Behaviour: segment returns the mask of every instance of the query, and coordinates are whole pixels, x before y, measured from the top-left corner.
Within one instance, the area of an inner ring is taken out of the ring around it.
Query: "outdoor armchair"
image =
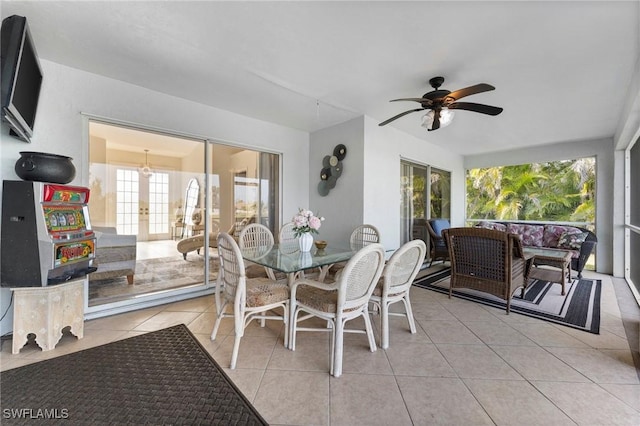
[[[515,290],[526,285],[526,264],[520,239],[516,234],[511,234],[506,232],[481,228],[452,228],[442,231],[447,242],[451,261],[451,271],[449,297],[451,297],[454,288],[468,288],[479,291],[489,293],[506,301],[506,313],[510,313],[510,303],[511,297]]]
[[[431,219],[426,222],[430,240],[430,261],[429,268],[435,260],[442,260],[444,261],[449,260],[449,253],[445,239],[442,234],[443,230],[450,228],[450,222],[446,219]]]

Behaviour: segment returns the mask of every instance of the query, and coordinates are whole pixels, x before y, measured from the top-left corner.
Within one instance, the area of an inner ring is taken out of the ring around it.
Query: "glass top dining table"
[[[290,277],[296,273],[307,269],[320,268],[327,268],[331,265],[340,262],[348,261],[357,251],[347,247],[329,246],[323,249],[312,248],[310,252],[301,252],[288,246],[282,246],[278,244],[270,246],[263,246],[241,249],[242,259],[285,273]]]
[[[326,275],[329,268],[334,264],[347,261],[357,253],[357,248],[334,246],[328,246],[323,249],[312,248],[310,252],[300,252],[296,242],[295,246],[290,244],[281,245],[275,244],[268,246],[262,246],[251,248],[240,248],[243,259],[272,269],[286,274],[289,285],[295,280],[296,273],[309,269],[320,268],[321,272],[319,280],[322,281]],[[395,250],[386,250],[385,255],[386,261]]]

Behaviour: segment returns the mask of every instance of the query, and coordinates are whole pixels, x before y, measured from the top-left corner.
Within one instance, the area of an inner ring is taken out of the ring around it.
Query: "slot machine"
[[[50,286],[84,278],[96,269],[93,265],[96,237],[91,228],[88,210],[88,205],[90,192],[89,188],[40,182],[4,180],[3,184],[2,201],[2,215],[0,257],[1,264],[0,283],[1,287],[27,287]]]

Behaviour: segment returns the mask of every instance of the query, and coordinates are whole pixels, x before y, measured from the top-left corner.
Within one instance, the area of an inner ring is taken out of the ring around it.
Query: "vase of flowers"
[[[300,208],[297,214],[292,219],[294,225],[293,229],[295,236],[299,238],[300,252],[309,252],[313,244],[313,238],[312,233],[318,233],[318,231],[324,218],[319,216],[314,215],[312,211]]]

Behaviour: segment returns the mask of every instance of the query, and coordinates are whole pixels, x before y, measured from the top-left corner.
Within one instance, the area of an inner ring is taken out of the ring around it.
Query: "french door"
[[[169,174],[165,172],[154,172],[146,177],[136,169],[130,168],[117,168],[116,173],[116,226],[119,234],[128,234],[137,235],[139,241],[169,239]]]

